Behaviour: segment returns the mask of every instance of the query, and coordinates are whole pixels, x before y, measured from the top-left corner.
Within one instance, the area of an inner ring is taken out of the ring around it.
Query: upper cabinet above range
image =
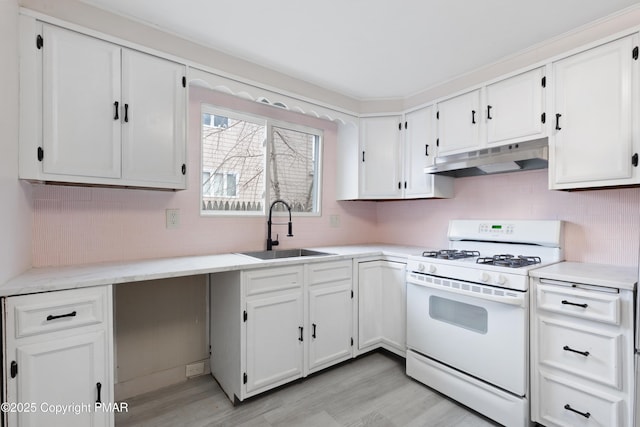
[[[186,182],[186,66],[181,64],[27,17],[21,16],[21,121],[19,178],[35,181],[167,189],[185,189]]]

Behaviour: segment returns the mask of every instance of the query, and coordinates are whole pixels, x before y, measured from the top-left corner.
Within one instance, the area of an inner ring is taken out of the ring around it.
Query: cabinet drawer
[[[572,288],[567,288],[559,286],[551,286],[538,283],[536,287],[537,304],[539,309],[546,310],[567,315],[595,321],[617,325],[620,325],[620,296],[616,293],[603,293]]]
[[[108,287],[87,288],[12,297],[7,298],[7,316],[13,316],[15,328],[15,337],[20,338],[62,330],[104,323],[106,317],[107,295]]]
[[[587,387],[562,381],[559,377],[541,374],[539,395],[540,401],[540,411],[541,423],[549,427],[554,426],[622,426],[623,419],[620,415],[623,401],[615,396],[606,394]]]
[[[622,390],[622,335],[618,332],[609,332],[603,329],[592,328],[587,329],[568,322],[561,322],[543,317],[538,317],[538,323],[540,363]]]
[[[351,281],[352,277],[353,264],[351,260],[347,260],[343,261],[331,262],[316,263],[308,265],[308,284],[313,285],[332,282],[331,283],[342,281]]]
[[[293,267],[279,267],[245,271],[243,275],[246,288],[246,295],[248,296],[271,292],[291,289],[301,287],[303,283],[303,266],[295,266]]]

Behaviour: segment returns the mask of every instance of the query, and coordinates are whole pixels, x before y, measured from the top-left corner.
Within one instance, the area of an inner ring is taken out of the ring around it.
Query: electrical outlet
[[[166,216],[166,228],[169,229],[175,229],[179,228],[180,221],[179,210],[180,209],[167,209],[165,210]]]
[[[330,226],[334,228],[338,228],[340,225],[340,216],[338,215],[331,215],[329,216]]]
[[[191,377],[204,374],[204,362],[197,362],[199,363],[189,364],[191,365],[186,365],[186,377]]]

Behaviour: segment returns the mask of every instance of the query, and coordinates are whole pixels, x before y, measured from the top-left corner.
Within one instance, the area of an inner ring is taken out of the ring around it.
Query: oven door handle
[[[428,283],[418,283],[412,280],[411,280],[406,283],[409,284],[425,287],[436,290],[448,293],[453,293],[479,299],[515,306],[526,308],[526,303],[525,292],[519,292],[511,291],[518,296],[506,296],[470,291],[462,289],[449,287],[447,286],[435,285]],[[469,285],[472,286],[478,286],[485,287],[481,285]]]

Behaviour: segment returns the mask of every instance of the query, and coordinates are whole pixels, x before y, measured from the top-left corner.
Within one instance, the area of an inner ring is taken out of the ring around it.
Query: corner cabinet
[[[186,185],[186,66],[181,64],[117,45],[110,42],[21,16],[21,131],[19,176],[23,179],[48,182],[171,189],[184,189]]]
[[[433,108],[430,106],[404,115],[389,116],[361,118],[360,121],[359,198],[372,200],[381,199],[448,198],[453,196],[453,178],[424,174],[424,168],[433,163],[435,151],[435,128]]]
[[[346,260],[267,268],[234,272],[218,273],[210,275],[211,321],[211,372],[231,401],[240,401],[320,370],[352,357],[353,331],[352,260]]]
[[[6,404],[10,410],[3,412],[6,426],[84,426],[105,427],[114,426],[113,411],[114,396],[112,359],[113,347],[112,304],[111,286],[95,287],[3,298],[4,336],[3,380],[6,385]],[[66,408],[66,414],[55,413],[56,407],[60,410]]]
[[[638,110],[638,35],[634,34],[578,53],[553,63],[554,96],[553,101],[554,108],[552,136],[550,140],[550,154],[549,185],[551,189],[568,189],[639,184],[638,155],[640,151]]]

